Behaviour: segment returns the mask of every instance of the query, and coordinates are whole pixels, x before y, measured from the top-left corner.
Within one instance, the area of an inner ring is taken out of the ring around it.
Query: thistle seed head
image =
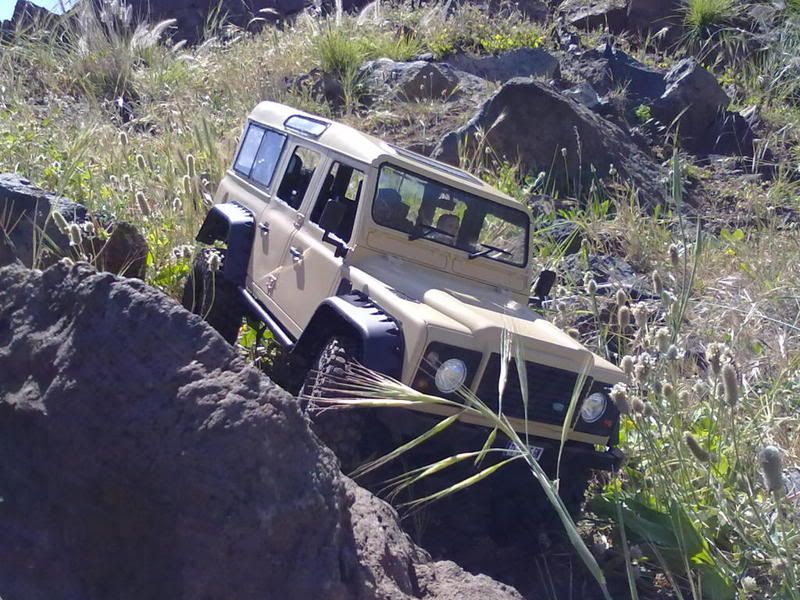
[[[580,340],[580,333],[578,329],[574,328],[570,328],[565,332],[571,337],[576,340]]]
[[[52,216],[55,224],[59,232],[63,234],[68,235],[69,224],[63,214],[57,211],[53,211]]]
[[[648,402],[649,403],[645,403],[644,412],[644,416],[648,418],[655,418],[657,414],[655,408],[653,404]]]
[[[678,395],[678,397],[679,401],[682,406],[687,406],[689,403],[691,396],[688,390],[681,390]]]
[[[667,360],[671,361],[675,361],[679,360],[682,356],[682,354],[678,347],[674,344],[670,344],[665,354]]]
[[[633,306],[632,310],[632,314],[637,327],[644,328],[647,322],[648,318],[648,311],[646,305],[640,302]]]
[[[135,198],[138,207],[143,216],[147,217],[151,215],[152,212],[148,201],[143,192],[140,191],[136,193]]]
[[[758,590],[758,586],[757,582],[755,578],[750,576],[746,576],[742,578],[741,583],[742,590],[746,593],[753,593]]]
[[[739,397],[739,390],[736,370],[731,363],[726,363],[722,368],[722,380],[723,384],[725,401],[729,406],[734,407],[738,403]]]
[[[96,232],[94,224],[91,221],[87,221],[82,224],[82,229],[85,236],[90,239],[96,237]]]
[[[212,273],[218,271],[221,265],[221,255],[216,251],[212,251],[208,254],[207,261],[207,265],[209,269]]]
[[[68,234],[70,246],[76,247],[80,245],[82,240],[82,235],[80,226],[76,223],[71,223],[68,228]]]
[[[660,327],[655,333],[655,343],[659,351],[659,352],[666,353],[669,347],[671,340],[671,335],[669,329],[665,327]]]
[[[635,361],[633,357],[629,355],[625,355],[620,362],[620,366],[623,372],[629,377],[633,376],[635,365]]]
[[[784,488],[784,483],[781,451],[773,445],[768,445],[759,452],[758,459],[762,472],[765,485],[768,491],[775,492],[781,492]]]
[[[690,432],[686,432],[684,436],[684,440],[687,446],[695,458],[702,463],[708,463],[710,459],[710,454],[704,449],[696,438]]]
[[[632,400],[632,409],[634,413],[641,414],[644,412],[645,406],[644,402],[639,398],[637,397]]]
[[[617,383],[612,388],[609,394],[610,397],[616,406],[621,415],[627,415],[631,413],[631,405],[628,397],[627,386],[621,383]]]
[[[672,384],[668,382],[662,382],[662,393],[664,397],[669,399],[674,397],[675,392],[674,388]]]

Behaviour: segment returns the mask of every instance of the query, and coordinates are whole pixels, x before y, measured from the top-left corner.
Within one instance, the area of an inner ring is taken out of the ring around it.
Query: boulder
[[[692,57],[677,62],[665,76],[665,91],[652,105],[653,116],[679,134],[683,146],[694,153],[707,153],[712,149],[726,115],[726,108],[730,100],[713,75],[701,66]]]
[[[682,18],[681,11],[683,7],[681,0],[628,0],[627,21],[630,28],[646,35],[656,33],[665,27],[672,28],[680,25]]]
[[[487,80],[503,83],[516,77],[535,77],[549,80],[560,76],[559,62],[556,58],[544,50],[537,48],[521,48],[493,56],[472,56],[465,54],[458,54],[448,57],[447,62],[457,69]]]
[[[595,89],[588,83],[585,82],[561,92],[567,97],[600,114],[604,114],[610,111],[610,107],[608,101],[600,97]]]
[[[505,16],[515,11],[532,21],[544,23],[548,21],[550,17],[550,10],[547,3],[541,0],[489,0],[486,4],[486,8],[492,15]]]
[[[487,84],[479,78],[459,70],[448,64],[431,62],[421,60],[409,62],[397,62],[387,58],[382,58],[367,63],[361,70],[362,80],[369,96],[389,98],[402,101],[441,100],[446,101],[483,92]]]
[[[334,456],[312,433],[295,400],[246,363],[214,330],[168,297],[141,282],[95,271],[87,265],[67,266],[62,261],[42,272],[11,265],[0,270],[0,498],[0,586],[4,597],[33,600],[167,598],[288,598],[363,599],[462,598],[521,599],[514,590],[482,576],[472,576],[449,562],[436,562],[407,539],[392,509],[342,477]]]
[[[550,183],[563,194],[580,196],[581,190],[588,191],[593,172],[600,178],[607,177],[613,164],[623,179],[629,181],[639,192],[639,199],[643,206],[652,207],[665,201],[664,172],[654,161],[634,144],[623,130],[547,86],[532,79],[512,79],[487,100],[467,124],[445,136],[434,152],[434,157],[457,165],[460,147],[475,152],[478,131],[483,131],[485,141],[499,159],[515,163],[519,161],[526,172],[548,172]]]
[[[16,248],[16,255],[25,266],[43,268],[51,265],[63,257],[81,258],[81,254],[99,269],[144,279],[148,249],[146,241],[133,225],[116,221],[103,215],[91,215],[84,206],[42,190],[18,174],[0,174],[0,229],[4,230]],[[75,223],[83,229],[87,223],[91,223],[96,233],[95,237],[83,237],[80,250],[70,245],[69,237],[57,227],[52,217],[53,210],[61,213],[69,223]]]
[[[582,30],[588,30],[602,28],[606,28],[615,33],[623,31],[627,24],[627,6],[628,0],[566,0],[559,5],[559,13],[567,23]]]

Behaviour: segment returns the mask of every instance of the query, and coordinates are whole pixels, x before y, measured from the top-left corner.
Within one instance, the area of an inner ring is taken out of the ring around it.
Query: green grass
[[[684,23],[691,32],[700,35],[712,28],[718,28],[727,24],[736,14],[735,10],[736,6],[735,0],[688,0],[685,11]]]

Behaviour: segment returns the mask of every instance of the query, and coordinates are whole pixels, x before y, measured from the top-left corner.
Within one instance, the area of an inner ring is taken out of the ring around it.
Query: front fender
[[[249,262],[255,231],[255,217],[249,209],[235,202],[216,204],[211,208],[196,237],[197,241],[206,244],[212,244],[217,241],[223,241],[228,248],[222,270],[224,278],[241,287],[245,286]]]
[[[302,352],[316,349],[317,344],[322,343],[325,337],[331,333],[344,333],[354,336],[359,345],[358,361],[365,366],[399,380],[402,376],[404,345],[402,331],[397,322],[360,292],[353,292],[327,298],[320,304],[311,320],[298,341],[296,348]]]

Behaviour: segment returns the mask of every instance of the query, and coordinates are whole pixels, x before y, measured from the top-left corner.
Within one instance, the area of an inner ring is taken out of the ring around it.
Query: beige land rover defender
[[[535,276],[529,258],[531,221],[527,208],[466,172],[390,144],[341,124],[271,102],[262,102],[249,114],[234,161],[217,190],[215,202],[196,239],[223,249],[222,268],[211,274],[204,260],[198,260],[185,288],[184,305],[205,317],[229,342],[234,342],[245,315],[269,329],[277,341],[309,371],[302,385],[311,393],[334,362],[351,359],[423,391],[454,398],[465,386],[490,406],[497,406],[503,332],[511,330],[522,343],[524,365],[512,360],[502,410],[520,432],[527,431],[544,467],[553,468],[571,398],[579,380],[584,382],[562,460],[593,469],[612,470],[621,458],[615,449],[619,415],[607,392],[623,376],[615,366],[587,350],[532,309],[530,289]],[[518,375],[516,369],[525,368],[530,392],[526,426]],[[486,436],[485,422],[466,416],[458,427]],[[553,279],[540,275],[536,295],[545,296]],[[391,417],[386,429],[401,427],[404,419]]]

